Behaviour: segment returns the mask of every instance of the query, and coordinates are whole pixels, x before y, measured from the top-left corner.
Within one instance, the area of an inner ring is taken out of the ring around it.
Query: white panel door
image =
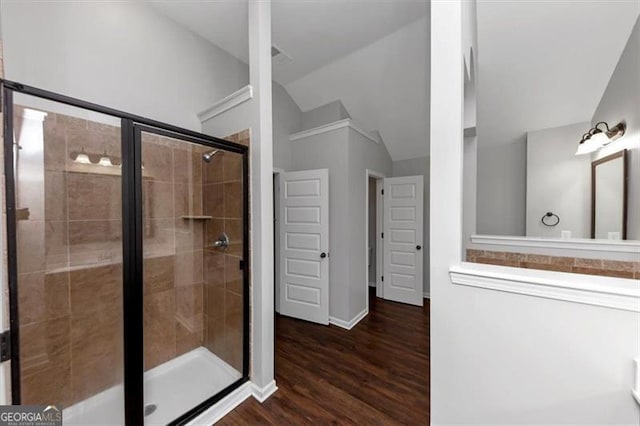
[[[329,320],[329,193],[328,169],[315,170],[283,173],[280,176],[280,293],[280,314],[328,325]]]
[[[384,250],[383,294],[385,299],[394,301],[422,306],[423,302],[423,184],[423,176],[384,178]]]

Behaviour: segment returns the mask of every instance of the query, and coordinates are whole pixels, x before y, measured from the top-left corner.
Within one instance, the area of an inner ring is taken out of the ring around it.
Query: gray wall
[[[385,145],[376,143],[366,138],[354,130],[349,128],[348,136],[349,140],[348,151],[348,188],[349,196],[348,200],[347,233],[342,236],[342,243],[349,248],[349,282],[350,294],[349,299],[350,309],[348,318],[352,319],[366,309],[368,296],[367,261],[367,248],[365,244],[367,233],[366,221],[367,209],[367,193],[366,188],[367,176],[366,169],[372,170],[391,177],[393,163]]]
[[[310,129],[341,120],[346,119],[350,117],[343,105],[341,101],[337,100],[311,110],[304,112],[302,116],[302,129]]]
[[[561,231],[571,231],[571,238],[590,238],[591,200],[590,192],[591,182],[590,157],[585,155],[575,156],[577,142],[590,126],[587,121],[570,125],[535,131],[527,133],[526,237],[561,238]],[[554,227],[546,226],[540,221],[544,214],[550,211],[560,216],[560,223]]]
[[[349,188],[348,183],[348,128],[343,128],[312,136],[292,142],[292,171],[320,169],[329,168],[329,235],[330,271],[329,275],[330,310],[329,315],[345,321],[350,320],[349,311],[349,246],[346,240],[349,228],[348,213]]]
[[[526,174],[526,138],[524,134],[520,140],[495,146],[483,146],[478,143],[477,156],[477,217],[476,230],[477,234],[525,236]]]
[[[624,50],[593,117],[592,122],[605,121],[610,125],[614,125],[623,120],[627,123],[626,135],[599,151],[591,160],[604,157],[622,149],[628,149],[629,160],[628,215],[628,239],[640,240],[640,18],[635,25],[630,38]]]
[[[302,130],[302,122],[303,113],[286,91],[280,84],[273,82],[272,87],[273,138],[273,166],[287,171],[292,169],[292,144],[288,137],[292,134]]]
[[[2,32],[6,78],[173,124],[199,131],[202,127],[196,113],[249,83],[249,67],[215,46],[146,6],[133,2],[14,2],[2,1]]]
[[[424,244],[423,265],[423,290],[426,295],[430,292],[430,286],[429,282],[430,272],[430,246],[429,217],[430,207],[429,203],[430,197],[430,182],[429,178],[430,174],[430,157],[421,157],[417,158],[393,162],[393,177],[424,175],[424,220],[423,225],[424,235],[423,240]]]
[[[370,169],[391,177],[392,172],[392,162],[384,144],[378,144],[369,140],[350,128],[345,127],[298,140],[292,142],[292,170],[307,170],[325,168],[329,168],[330,278],[330,316],[348,323],[366,309],[368,296],[366,235],[368,231],[366,217],[368,208],[366,187],[367,178],[366,170]]]

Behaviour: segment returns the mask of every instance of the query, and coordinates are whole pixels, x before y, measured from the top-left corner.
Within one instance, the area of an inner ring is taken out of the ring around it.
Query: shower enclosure
[[[12,403],[54,405],[63,410],[64,424],[178,424],[188,421],[249,379],[248,147],[5,80],[2,84],[3,101],[9,298],[10,302]]]

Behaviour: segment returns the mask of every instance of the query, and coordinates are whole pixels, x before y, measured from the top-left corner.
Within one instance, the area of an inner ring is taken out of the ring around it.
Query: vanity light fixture
[[[621,122],[610,128],[606,122],[603,121],[598,123],[586,133],[581,138],[576,154],[577,155],[589,154],[607,145],[616,139],[624,135],[626,128],[626,124]]]

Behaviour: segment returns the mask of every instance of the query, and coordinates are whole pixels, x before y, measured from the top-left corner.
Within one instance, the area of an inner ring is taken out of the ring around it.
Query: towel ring
[[[553,227],[559,224],[560,220],[559,216],[551,212],[547,212],[542,216],[541,221],[544,225],[549,227]],[[549,222],[549,218],[555,218],[555,222]]]

